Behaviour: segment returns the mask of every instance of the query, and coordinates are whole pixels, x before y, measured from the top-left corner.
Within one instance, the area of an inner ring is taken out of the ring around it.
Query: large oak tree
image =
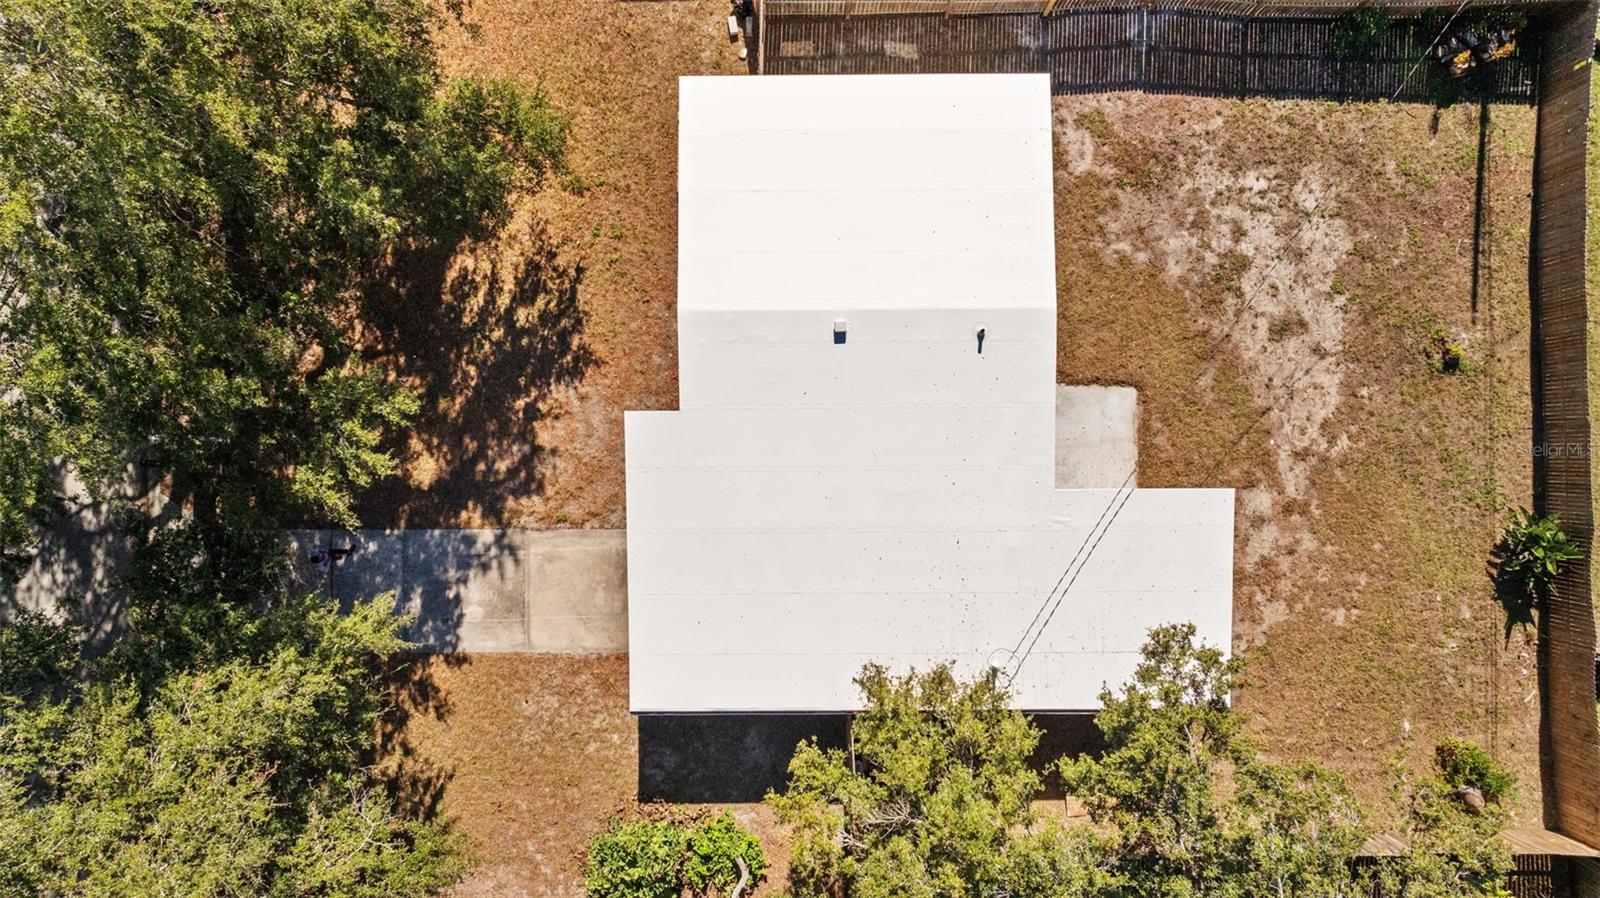
[[[415,406],[384,372],[361,363],[348,338],[348,320],[362,286],[396,247],[421,241],[452,241],[481,232],[505,218],[513,190],[561,164],[567,125],[538,95],[508,84],[443,77],[429,39],[445,13],[427,0],[10,0],[0,12],[0,548],[25,549],[51,499],[53,465],[65,460],[94,482],[120,469],[131,452],[159,463],[198,518],[257,523],[285,513],[350,524],[352,492],[394,467],[379,440]]]

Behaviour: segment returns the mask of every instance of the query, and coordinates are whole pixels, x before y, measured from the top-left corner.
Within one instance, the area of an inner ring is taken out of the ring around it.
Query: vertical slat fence
[[[1434,87],[1433,63],[1418,64],[1435,34],[1414,19],[1395,20],[1368,61],[1334,60],[1331,50],[1333,19],[1277,16],[1267,18],[1167,7],[1111,7],[1062,2],[1048,15],[1010,12],[991,14],[774,15],[769,8],[762,40],[764,72],[778,74],[925,72],[1049,72],[1056,94],[1128,89],[1210,95],[1428,100]],[[1527,46],[1518,56],[1495,65],[1490,98],[1503,102],[1533,102],[1537,51]]]
[[[1587,129],[1592,103],[1590,64],[1596,27],[1596,7],[1592,4],[1564,11],[1549,22],[1545,65],[1541,71],[1535,158],[1531,254],[1534,428],[1534,502],[1539,513],[1555,514],[1585,552],[1585,563],[1568,565],[1557,578],[1556,588],[1539,615],[1539,662],[1541,703],[1541,758],[1546,826],[1587,844],[1600,847],[1600,729],[1596,722],[1594,573],[1594,429],[1590,333],[1596,322],[1587,297],[1587,189]]]

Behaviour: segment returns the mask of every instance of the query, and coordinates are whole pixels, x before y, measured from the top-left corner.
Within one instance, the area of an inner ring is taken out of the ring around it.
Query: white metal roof
[[[953,659],[969,673],[1030,638],[1065,572],[1071,585],[1013,683],[1022,708],[1093,709],[1101,686],[1127,676],[1148,626],[1192,619],[1209,642],[1227,647],[1231,630],[1232,490],[1054,490],[1056,330],[1048,78],[1042,75],[690,78],[680,80],[679,289],[680,411],[626,414],[631,703],[634,712],[833,711],[858,707],[852,676],[870,659],[901,667]]]

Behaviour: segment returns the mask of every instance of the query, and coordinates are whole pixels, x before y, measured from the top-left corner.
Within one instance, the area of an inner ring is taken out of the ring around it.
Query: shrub
[[[585,873],[585,887],[590,898],[676,898],[680,891],[680,875],[688,835],[680,824],[670,821],[640,821],[614,826],[593,840],[589,847]]]
[[[1392,763],[1395,780],[1393,792],[1401,813],[1395,833],[1405,847],[1397,853],[1361,870],[1357,888],[1346,894],[1458,898],[1503,898],[1514,863],[1510,847],[1500,835],[1510,816],[1505,805],[1487,799],[1496,789],[1501,796],[1509,794],[1514,781],[1473,744],[1457,740],[1447,740],[1436,747],[1433,775],[1419,780],[1411,774],[1403,756],[1396,756]]]
[[[726,812],[703,823],[693,831],[688,840],[688,854],[684,864],[684,880],[699,894],[729,891],[738,883],[740,872],[737,859],[743,859],[750,875],[749,887],[762,879],[767,868],[767,861],[756,838],[738,824],[731,814]]]
[[[1389,17],[1382,6],[1368,6],[1345,12],[1336,19],[1331,29],[1331,50],[1334,57],[1340,60],[1367,60],[1374,56],[1388,27]]]
[[[1459,344],[1450,341],[1445,343],[1441,349],[1441,369],[1446,373],[1455,373],[1460,370],[1464,359],[1464,353]]]
[[[1435,761],[1441,777],[1447,785],[1454,789],[1469,787],[1477,788],[1486,802],[1497,803],[1509,795],[1515,783],[1514,775],[1494,761],[1482,748],[1468,741],[1450,738],[1439,744],[1435,751]]]
[[[1530,603],[1553,590],[1555,578],[1566,564],[1581,559],[1581,551],[1564,532],[1555,516],[1537,516],[1525,509],[1518,509],[1509,516],[1501,547],[1500,574],[1521,588],[1525,600]]]
[[[949,664],[895,675],[880,665],[868,664],[856,678],[865,709],[852,721],[854,756],[811,740],[799,744],[789,764],[789,782],[785,793],[767,795],[779,821],[793,829],[789,887],[795,898],[825,898],[845,893],[855,898],[1016,894],[1005,886],[1006,858],[1014,841],[1032,824],[1031,803],[1040,787],[1040,777],[1028,762],[1041,733],[1014,705],[1005,686],[992,676],[962,681]]]
[[[1456,374],[1462,370],[1465,359],[1464,347],[1458,341],[1442,328],[1436,327],[1429,331],[1430,353],[1429,366],[1435,373]]]

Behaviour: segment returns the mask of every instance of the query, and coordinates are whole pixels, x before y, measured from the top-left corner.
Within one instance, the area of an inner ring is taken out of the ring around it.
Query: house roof
[[[1012,675],[1020,706],[1040,710],[1093,709],[1100,687],[1128,676],[1147,628],[1173,620],[1192,620],[1212,645],[1231,643],[1232,490],[1054,490],[1056,317],[1048,80],[1045,76],[980,76],[683,78],[680,111],[679,411],[626,414],[631,704],[634,712],[845,711],[860,703],[851,679],[866,661],[923,668],[948,658],[968,673],[998,662]]]
[[[679,311],[1054,308],[1054,281],[1048,88],[1041,76],[920,75],[899,77],[685,78],[680,80],[679,157]]]

